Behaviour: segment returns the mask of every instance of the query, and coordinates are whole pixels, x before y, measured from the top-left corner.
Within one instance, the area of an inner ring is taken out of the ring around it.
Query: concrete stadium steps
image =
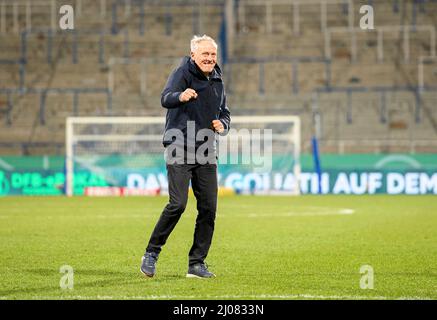
[[[400,2],[399,5],[399,11],[395,12],[393,9],[393,1],[373,1],[372,5],[374,9],[374,22],[375,26],[387,26],[405,24],[413,24],[413,1],[405,1],[405,16],[402,12],[404,3]],[[436,4],[428,1],[426,5],[427,11],[426,13],[421,13],[419,9],[417,10],[416,23],[418,25],[434,24],[433,13],[436,12],[437,8]],[[358,11],[362,5],[367,5],[370,3],[366,0],[353,0],[354,8],[354,25],[359,26],[360,19],[364,16]],[[328,20],[329,16],[330,11],[328,11]],[[332,19],[336,19],[334,15]]]
[[[19,87],[20,83],[20,78],[19,74],[20,66],[17,64],[0,64],[0,88],[12,88]]]
[[[79,98],[79,104],[76,110],[74,109],[73,94],[68,94],[48,93],[45,100],[45,108],[41,115],[40,94],[12,95],[13,108],[11,114],[11,121],[14,126],[23,127],[31,127],[37,124],[46,125],[64,123],[67,116],[84,116],[103,115],[107,114],[107,97],[103,94],[82,94]]]
[[[145,58],[168,57],[173,58],[185,55],[189,55],[189,42],[192,35],[187,33],[184,37],[168,36],[159,37],[155,35],[153,36],[135,34],[129,33],[127,46],[125,35],[121,32],[115,35],[105,35],[104,40],[103,57],[104,63],[108,63],[110,58],[113,57],[119,58],[123,57],[135,59],[138,58]],[[90,38],[88,48],[81,48],[80,44],[78,48],[79,60],[87,59],[87,55],[96,60],[99,58],[99,50],[98,40],[93,44]],[[95,38],[99,36],[94,36]]]
[[[227,90],[233,94],[238,95],[247,96],[263,94],[270,95],[292,95],[297,92],[302,93],[307,93],[311,92],[316,88],[323,87],[326,83],[325,66],[321,63],[302,63],[298,65],[298,72],[299,76],[297,82],[293,77],[292,64],[288,63],[265,63],[263,68],[264,78],[261,77],[260,72],[261,65],[257,63],[244,63],[232,65],[231,70],[228,70],[229,74],[225,74],[227,82]]]
[[[394,80],[395,85],[402,86],[411,85],[415,86],[418,85],[418,66],[417,61],[412,61],[409,63],[404,63],[400,65],[399,64],[399,69],[396,71],[398,72],[395,76],[399,76]],[[431,86],[436,84],[437,82],[434,82],[434,84],[430,83],[428,84]]]
[[[72,63],[74,55],[76,52],[77,62],[88,61],[94,63],[100,63],[100,55],[102,55],[103,63],[107,63],[111,57],[143,58],[160,56],[165,57],[177,57],[189,54],[189,42],[191,38],[191,34],[186,33],[184,38],[173,36],[163,37],[153,36],[149,37],[136,34],[129,34],[127,45],[125,34],[121,32],[114,35],[106,33],[103,37],[103,48],[100,52],[100,36],[98,33],[94,34],[78,34],[77,38],[78,44],[74,50],[74,43],[75,39],[73,33],[58,33],[53,36],[52,44],[51,59],[52,63]],[[36,33],[29,36],[27,44],[27,60],[31,63],[45,64],[49,63],[49,53],[48,36],[44,33]],[[20,52],[18,47],[13,46],[17,51],[11,56],[18,57]]]
[[[258,34],[241,34],[236,37],[236,41],[233,46],[233,53],[235,57],[285,57],[320,57],[324,56],[324,39],[322,35],[313,35],[307,38],[288,34],[285,35],[281,34],[268,35],[267,37],[259,37]]]
[[[294,79],[293,72],[293,65],[290,63],[277,63],[273,62],[264,64],[264,77],[265,77],[263,85],[265,94],[278,95],[301,93],[311,93],[316,88],[326,86],[326,68],[324,63],[319,62],[299,63],[297,66],[297,79]],[[239,69],[244,68],[244,65],[239,67]],[[244,85],[243,80],[239,84]],[[259,68],[259,64],[257,64],[258,70]]]
[[[38,64],[47,64],[49,55],[48,50],[48,41],[46,33],[39,32],[37,33],[33,33],[27,36],[27,49],[26,58],[29,64],[35,63]],[[53,42],[53,46],[52,57],[53,59],[59,55],[65,55],[67,51],[71,52],[71,46],[68,45],[68,36],[69,35],[65,34],[58,37],[54,35]]]
[[[37,125],[32,128],[22,128],[20,131],[24,133],[27,131],[28,136],[27,140],[25,139],[21,140],[17,139],[17,136],[15,135],[12,141],[17,142],[24,142],[22,143],[31,142],[44,142],[61,143],[65,143],[65,130],[61,130],[57,127],[45,125]]]
[[[14,107],[10,115],[11,121],[11,126],[4,123],[0,126],[0,142],[26,142],[32,140],[32,129],[39,125],[39,98],[35,95],[25,95],[23,96],[13,96]]]
[[[357,60],[368,59],[371,61],[377,61],[378,56],[377,37],[377,33],[370,31],[368,32],[359,32],[355,33],[357,46],[356,49]],[[429,32],[410,32],[409,49],[410,59],[414,61],[421,56],[428,56],[431,54],[430,47],[430,36]],[[352,47],[351,49],[352,37],[350,33],[331,33],[331,55],[336,59],[347,57],[350,60],[352,56]],[[396,56],[404,57],[404,42],[402,34],[398,32],[384,32],[383,41],[383,52],[385,60],[394,52]]]
[[[333,103],[327,105],[323,98],[319,102],[322,124],[323,133],[325,134],[324,139],[334,140],[349,139],[368,139],[372,140],[377,139],[413,139],[415,131],[418,127],[426,127],[423,123],[415,124],[415,105],[414,96],[410,94],[399,93],[392,96],[388,95],[386,105],[386,110],[385,114],[381,109],[380,98],[377,94],[354,93],[352,97],[350,107],[345,103],[345,99],[339,93],[336,100],[332,100]],[[347,121],[348,115],[351,116],[351,122]]]
[[[426,12],[422,13],[420,9],[420,5],[416,6],[417,11],[416,20],[417,25],[422,25],[435,24],[436,20],[436,18],[435,14],[437,11],[437,3],[433,1],[426,1]],[[403,23],[407,23],[411,24],[414,22],[413,17],[413,1],[406,1],[405,3],[406,7],[405,8],[407,13],[404,18]]]
[[[100,43],[101,39],[100,35],[96,32],[95,34],[83,34],[79,33],[77,36],[77,58],[78,62],[94,62],[95,64],[100,63]],[[112,41],[116,42],[121,40],[114,37],[107,35],[102,36],[103,41],[102,56],[105,62],[107,58],[104,53],[110,53],[105,50],[107,45],[109,45]],[[74,37],[69,34],[67,47],[68,45],[71,49],[70,53],[70,62],[72,57],[72,52]]]
[[[395,65],[391,63],[375,64],[355,63],[357,64],[341,63],[338,62],[332,65],[332,81],[330,85],[343,87],[348,86],[352,87],[356,86],[358,87],[367,86],[371,87],[382,86],[393,86],[400,85],[398,86],[406,85],[406,81],[402,76],[402,71]]]
[[[29,63],[48,64],[49,62],[49,54],[51,54],[51,61],[54,63],[73,63],[74,42],[75,38],[73,33],[60,33],[53,34],[52,43],[52,49],[51,53],[49,52],[48,35],[45,33],[34,33],[28,36],[27,49],[28,52],[27,57]],[[87,35],[79,34],[77,37],[78,42],[77,51],[77,60],[80,61],[85,59],[90,62],[99,63],[99,41],[100,39],[98,34],[93,34]],[[123,53],[123,44],[124,38],[120,36],[107,36],[105,39],[105,44],[106,50],[122,55]],[[111,42],[107,43],[110,38]]]
[[[64,126],[66,117],[73,116],[99,116],[107,114],[107,98],[105,94],[88,93],[86,94],[81,94],[78,100],[78,105],[76,109],[74,108],[73,94],[49,94],[46,99],[45,122],[47,125],[54,124]]]
[[[399,2],[399,12],[393,12],[393,1],[373,1],[374,17],[375,26],[381,26],[405,24],[413,24],[413,1]],[[417,7],[416,25],[422,25],[432,24],[436,22],[433,18],[433,13],[437,12],[437,7],[435,3],[429,1],[426,3],[427,13],[420,13],[420,6]],[[353,0],[355,11],[354,19],[355,20],[357,27],[362,16],[359,12],[359,8],[363,5],[368,5],[368,0]],[[405,15],[402,14],[403,5],[405,5]]]
[[[102,25],[110,25],[112,20],[112,8],[111,10],[112,1],[106,1],[106,8],[102,11],[101,5],[101,1],[83,1],[82,7],[80,13],[78,7],[76,7],[75,16],[75,28],[78,30],[85,30],[96,29],[101,28]]]
[[[437,57],[434,62],[425,64],[424,65],[423,72],[424,70],[424,78],[423,78],[425,87],[426,86],[432,86],[436,84],[437,82]]]
[[[6,1],[6,28],[8,33],[14,33],[13,4],[18,4],[18,26],[19,32],[23,31],[27,29],[26,18],[26,6],[29,1],[31,5],[31,28],[49,28],[52,26],[51,15],[51,1],[43,1],[14,0],[12,1]],[[59,16],[59,10],[61,6],[67,4],[72,5],[75,11],[75,28],[95,27],[104,23],[109,23],[111,19],[111,1],[106,1],[106,8],[104,18],[101,13],[100,1],[81,1],[82,5],[82,9],[79,13],[78,0],[72,0],[67,3],[61,0],[55,0],[55,11],[56,13],[55,26],[58,26]]]
[[[424,140],[437,139],[437,133],[433,126],[429,120],[428,118],[423,118],[420,123],[417,123],[413,122],[411,126],[411,132],[412,130],[411,138],[413,139]]]
[[[291,2],[288,4],[276,4],[272,6],[272,30],[267,29],[266,6],[264,5],[259,5],[251,4],[245,5],[243,10],[245,14],[239,13],[238,15],[239,31],[247,33],[269,34],[270,32],[280,32],[287,33],[293,30],[294,19],[293,6]],[[306,4],[299,7],[300,21],[300,29],[303,30],[310,28],[318,28],[320,31],[320,4]],[[341,5],[330,6],[328,10],[327,22],[329,26],[347,26],[347,15],[343,15],[343,11]]]
[[[255,34],[241,34],[236,37],[237,40],[233,47],[233,53],[235,57],[295,57],[299,56],[316,57],[325,57],[325,39],[323,35],[318,35],[314,34],[308,37],[301,37],[290,34],[285,35],[277,34],[262,38]],[[377,32],[358,32],[356,35],[356,61],[361,61],[376,62],[378,58],[377,37]],[[331,36],[331,55],[334,61],[351,61],[353,52],[351,47],[352,37],[349,33],[333,33]],[[410,33],[410,42],[409,55],[410,61],[416,61],[421,56],[429,56],[431,52],[429,32]],[[403,40],[402,36],[398,33],[385,33],[384,38],[383,47],[384,61],[390,60],[393,55],[398,56],[401,52],[402,62],[404,57]]]
[[[61,145],[65,142],[63,141],[58,142],[55,146],[51,140],[46,140],[48,141],[41,141],[39,144],[35,145],[29,144],[24,146],[23,151],[25,154],[37,156],[39,155],[43,156],[50,155],[63,155],[65,154],[65,150],[63,146]]]
[[[220,19],[223,11],[221,6],[210,6],[205,8],[201,6],[195,7],[181,5],[169,6],[164,6],[160,4],[152,4],[146,2],[144,8],[145,17],[144,22],[145,31],[156,32],[153,27],[160,24],[162,29],[160,33],[164,34],[165,30],[164,25],[164,21],[167,13],[173,14],[172,27],[177,32],[181,23],[191,25],[197,23],[196,12],[200,12],[200,19],[199,21],[200,31],[210,31],[211,22]],[[108,0],[106,3],[106,7],[102,9],[100,1],[82,1],[81,12],[74,1],[69,3],[75,7],[75,30],[86,30],[99,28],[103,25],[108,26],[112,25],[112,6],[113,2]],[[43,6],[32,4],[32,11],[31,22],[32,28],[48,28],[52,26],[51,17],[51,2],[47,2],[47,5]],[[130,13],[126,14],[125,5],[119,5],[117,12],[117,20],[121,27],[128,26],[138,28],[141,22],[141,13],[138,5],[132,4],[130,8]],[[26,30],[27,26],[26,21],[26,8],[22,5],[19,6],[18,15],[18,24],[17,28],[13,24],[13,7],[8,3],[6,15],[6,32],[10,34],[15,32],[18,27],[19,32]],[[56,1],[56,27],[59,19],[58,9],[63,5],[62,1]],[[26,1],[20,0],[14,0],[14,2],[26,5]]]
[[[133,33],[139,33],[141,29],[146,36],[167,36],[169,31],[176,37],[192,35],[193,31],[200,34],[207,33],[207,34],[216,33],[219,28],[222,21],[222,8],[218,6],[193,6],[195,7],[180,5],[173,6],[153,5],[147,5],[146,3],[144,13],[145,13],[143,21],[138,6],[133,6],[130,15],[125,15],[124,10],[119,11],[117,17],[117,27],[124,29],[128,28]]]
[[[110,68],[113,75],[113,92],[114,96],[121,94],[141,94],[141,90],[143,90],[141,82],[141,74],[140,69],[143,67],[139,64],[132,64],[126,65],[114,65]]]
[[[13,1],[5,1],[6,7],[6,20],[5,24],[6,30],[6,34],[11,34],[9,35],[18,34],[26,30],[28,26],[27,24],[26,9],[26,5],[28,1],[22,0],[15,0]],[[32,15],[31,16],[31,28],[49,28],[51,25],[51,3],[48,1],[44,1],[47,3],[43,5],[37,5],[33,4],[31,8]],[[17,25],[14,25],[14,12],[13,5],[18,4],[17,18],[18,18]],[[39,4],[43,3],[40,0]],[[31,4],[34,1],[30,1]]]
[[[411,32],[409,36],[409,53],[411,61],[417,61],[420,56],[431,56],[430,43],[430,36],[429,32],[416,32],[418,33]],[[384,32],[384,56],[390,55],[393,56],[399,56],[403,62],[404,56],[404,41],[402,36],[398,34],[392,33],[386,35]],[[375,51],[377,50],[375,46]]]
[[[245,97],[240,95],[230,95],[228,98],[228,106],[230,109],[233,116],[241,115],[246,116],[250,114],[259,115],[295,115],[301,118],[302,137],[306,137],[306,139],[310,139],[313,130],[312,119],[312,113],[310,97],[305,95],[295,96],[274,95],[256,96],[249,96]]]
[[[375,25],[379,26],[386,25],[396,25],[402,23],[402,16],[401,12],[393,12],[393,6],[392,1],[373,1],[372,5],[374,9],[374,19]],[[356,25],[359,26],[359,22],[363,15],[358,12],[361,6],[370,4],[367,0],[353,0],[354,8],[354,20]]]
[[[327,83],[327,77],[325,65],[320,63],[302,63],[298,65],[299,80],[299,84],[298,88],[300,93],[311,93],[317,88],[325,87]]]
[[[27,87],[38,88],[91,88],[96,87],[103,88],[107,88],[107,72],[99,65],[84,61],[86,63],[71,64],[73,63],[63,64],[59,63],[55,65],[43,64],[41,65],[32,63],[28,67],[26,75],[25,83]]]
[[[11,145],[8,143],[4,145],[0,143],[0,154],[3,155],[21,155],[23,154],[23,150],[22,146],[18,143],[13,143],[15,144]],[[57,153],[52,153],[55,154]]]
[[[300,19],[301,24],[300,29],[307,29],[311,27],[311,26],[315,27],[315,30],[321,30],[321,8],[320,4],[311,4],[309,5],[304,3],[299,7],[299,12],[301,16]],[[342,4],[331,4],[327,5],[327,18],[326,22],[328,27],[344,27],[348,26],[348,15],[344,13]]]
[[[109,60],[126,56],[131,59],[161,57],[178,58],[189,53],[189,41],[193,33],[206,33],[218,39],[219,28],[222,21],[222,6],[194,8],[181,6],[166,7],[159,4],[145,6],[144,34],[140,34],[141,18],[138,6],[132,5],[130,15],[126,15],[122,5],[117,12],[119,34],[111,34],[111,1],[107,0],[105,15],[100,14],[100,1],[83,1],[82,14],[76,15],[75,24],[79,44],[77,48],[77,64],[73,64],[74,34],[67,32],[58,32],[53,36],[51,59],[49,63],[47,34],[33,33],[28,36],[27,60],[25,86],[38,89],[107,87],[109,72],[113,71],[114,83],[112,106],[108,111],[106,94],[80,94],[76,110],[72,94],[49,93],[46,98],[46,107],[41,118],[40,94],[11,95],[14,107],[10,115],[13,125],[7,125],[6,95],[2,93],[2,116],[0,126],[0,141],[39,142],[64,142],[65,117],[110,115],[123,116],[164,116],[166,111],[160,104],[160,93],[174,64],[151,61],[145,66],[146,74],[145,89],[141,80],[140,65],[134,62],[130,65],[115,64],[109,67]],[[318,105],[322,123],[321,151],[338,151],[375,152],[375,146],[356,143],[339,149],[338,140],[388,139],[394,141],[431,140],[437,138],[437,97],[427,91],[422,95],[423,105],[420,111],[420,121],[416,123],[416,97],[411,93],[399,92],[386,95],[386,112],[381,114],[381,96],[377,93],[352,93],[352,109],[347,104],[347,95],[343,93],[322,94]],[[303,145],[310,151],[310,140],[314,132],[312,101],[309,93],[325,85],[325,69],[323,63],[298,63],[298,94],[294,94],[292,63],[274,63],[264,64],[264,80],[260,84],[260,63],[233,65],[229,73],[225,70],[225,82],[228,87],[228,103],[233,115],[274,115],[294,114],[301,116]],[[351,35],[332,33],[332,86],[404,86],[417,84],[417,60],[419,56],[429,56],[429,33],[419,32],[410,34],[410,62],[404,61],[403,40],[400,32],[384,34],[384,62],[377,63],[376,32],[357,32],[357,61],[351,62]],[[324,57],[324,37],[320,24],[320,5],[302,5],[300,9],[300,34],[293,34],[293,5],[273,6],[271,33],[266,27],[265,6],[249,6],[246,11],[245,24],[236,19],[238,31],[230,58],[252,57]],[[412,24],[412,0],[408,0],[405,14],[393,12],[392,1],[373,1],[376,26]],[[12,12],[8,12],[7,35],[0,34],[0,59],[17,60],[20,56],[21,36],[13,33]],[[19,83],[18,65],[1,64],[0,88],[16,88]],[[348,21],[341,4],[328,6],[327,27],[347,27]],[[437,2],[429,2],[427,14],[423,14],[418,10],[416,24],[437,26]],[[50,12],[42,8],[35,8],[32,23],[33,27],[50,27]],[[431,86],[437,83],[435,64],[426,64],[425,69],[425,84]],[[354,26],[358,27],[361,16],[358,6],[368,4],[367,0],[354,1]],[[25,16],[20,12],[18,30],[23,31],[26,26]],[[99,31],[105,31],[103,53],[99,48],[100,37]],[[422,145],[414,151],[436,152],[432,148]],[[379,151],[410,151],[404,146]],[[31,153],[58,151],[36,147]],[[21,153],[20,147],[11,146],[10,151]],[[173,14],[172,24],[168,24],[168,12]],[[200,15],[198,22],[195,12],[198,8]],[[167,27],[171,27],[172,34],[168,35]],[[0,153],[7,152],[0,147]]]
[[[247,111],[252,110],[257,114],[266,115],[270,114],[275,115],[285,114],[290,115],[303,113],[311,111],[311,97],[307,95],[271,95],[257,96],[259,95],[246,96],[233,94],[228,96],[227,102],[232,114],[239,115],[253,114]]]
[[[226,79],[230,82],[227,83],[228,91],[232,90],[232,94],[238,95],[249,96],[258,94],[259,90],[259,82],[260,78],[259,71],[259,66],[256,64],[240,64],[238,65],[233,65],[229,75],[225,75]]]
[[[241,33],[246,33],[263,34],[278,33],[287,34],[293,30],[293,6],[291,2],[288,4],[276,4],[272,6],[272,28],[270,31],[266,25],[266,5],[260,5],[251,4],[244,6],[244,17],[238,14],[238,27]],[[401,10],[397,12],[393,12],[393,3],[381,1],[379,2],[373,2],[374,11],[375,25],[382,26],[386,26],[404,24],[413,24],[413,13],[412,1],[406,1],[406,15],[403,16]],[[321,9],[320,4],[307,4],[303,3],[299,6],[300,22],[300,29],[304,32],[309,29],[312,33],[320,29],[320,21]],[[327,4],[327,20],[326,22],[328,27],[348,27],[348,16],[345,12],[342,4]],[[422,13],[418,9],[416,20],[417,25],[435,24],[435,20],[432,12],[436,12],[435,3],[427,3],[427,13]],[[354,1],[354,26],[359,26],[359,22],[363,15],[359,13],[360,6],[369,4],[367,0]]]
[[[421,95],[422,107],[419,114],[420,119],[420,123],[415,123],[413,128],[414,132],[414,137],[418,139],[431,139],[429,138],[437,139],[437,92],[426,92]]]
[[[353,118],[355,112],[355,117],[351,123],[348,122],[347,117],[347,106],[341,103],[328,107],[325,103],[321,103],[321,117],[322,139],[333,139],[337,140],[344,139],[380,139],[385,137],[388,133],[387,126],[379,121],[379,112],[376,107],[371,101],[361,102],[355,101],[352,107]]]
[[[177,64],[175,63],[154,63],[151,61],[143,65],[139,62],[130,64],[115,64],[111,66],[111,71],[113,75],[114,89],[113,91],[114,95],[130,93],[146,95],[159,95],[162,91],[166,83],[168,76]]]
[[[112,110],[108,111],[111,115],[118,116],[165,116],[167,110],[161,106],[160,99],[160,95],[154,95],[143,97],[139,95],[134,95],[130,94],[128,95],[117,95],[113,97]]]
[[[65,118],[68,116],[72,116],[75,114],[73,104],[73,99],[72,95],[64,94],[49,94],[46,98],[46,104],[44,118],[45,122],[45,126],[56,129],[60,130],[59,133],[65,126]]]
[[[162,57],[175,57],[187,55],[190,53],[189,42],[191,38],[191,34],[185,34],[182,39],[176,39],[172,37],[158,38],[155,37],[151,38],[146,38],[137,36],[129,41],[129,57],[134,58]]]
[[[20,36],[19,35],[7,34],[0,34],[0,59],[3,60],[18,60],[20,56],[21,40]],[[0,67],[2,66],[4,65],[0,65]]]

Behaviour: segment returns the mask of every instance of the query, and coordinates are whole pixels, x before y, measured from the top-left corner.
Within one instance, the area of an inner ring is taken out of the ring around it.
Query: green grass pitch
[[[437,196],[305,196],[297,197],[275,196],[220,196],[213,243],[207,261],[217,279],[185,279],[196,214],[194,198],[190,198],[187,209],[163,249],[157,265],[157,275],[153,278],[146,278],[139,272],[140,260],[151,232],[168,197],[139,197],[123,198],[5,197],[0,199],[0,299],[400,299],[437,299]],[[60,267],[70,265],[74,271],[74,289],[60,289]],[[374,289],[360,289],[361,277],[370,277],[369,273],[360,274],[362,265],[370,265],[374,272]]]

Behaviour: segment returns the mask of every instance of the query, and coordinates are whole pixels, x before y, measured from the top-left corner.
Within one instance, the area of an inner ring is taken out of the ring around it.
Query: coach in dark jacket
[[[169,202],[164,209],[154,229],[142,260],[141,271],[147,276],[152,277],[155,273],[156,264],[160,251],[185,209],[187,203],[190,180],[197,203],[198,214],[195,227],[193,244],[189,253],[189,263],[187,277],[210,278],[216,276],[208,270],[205,262],[212,240],[214,228],[217,203],[217,189],[216,134],[224,135],[228,132],[230,125],[230,112],[226,104],[226,98],[221,70],[217,64],[217,45],[213,39],[207,36],[195,37],[191,40],[191,57],[183,58],[179,67],[172,72],[162,93],[161,102],[163,107],[168,108],[163,143],[166,148],[165,155],[167,166],[169,189]]]

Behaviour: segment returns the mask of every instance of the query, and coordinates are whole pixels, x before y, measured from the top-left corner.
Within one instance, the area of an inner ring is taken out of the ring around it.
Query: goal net
[[[162,141],[165,121],[165,117],[68,117],[66,124],[66,180],[65,191],[68,196],[77,195],[145,195],[168,194],[168,186]],[[218,177],[220,189],[240,194],[300,194],[300,118],[295,116],[232,116],[231,128],[226,136],[217,135]]]

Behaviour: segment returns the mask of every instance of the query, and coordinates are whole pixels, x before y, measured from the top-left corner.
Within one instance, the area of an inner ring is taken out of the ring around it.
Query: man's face
[[[208,74],[213,71],[215,65],[217,61],[217,50],[211,41],[201,41],[198,45],[197,50],[191,53],[191,57],[204,74]]]

